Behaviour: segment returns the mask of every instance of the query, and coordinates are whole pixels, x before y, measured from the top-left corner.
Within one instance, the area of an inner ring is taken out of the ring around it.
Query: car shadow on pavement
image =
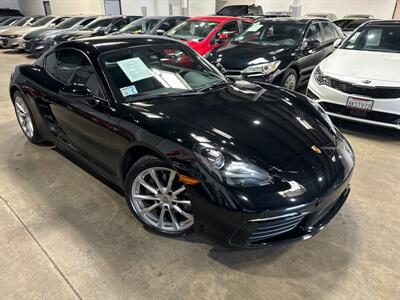
[[[342,133],[349,134],[364,138],[385,141],[393,141],[400,140],[400,130],[375,126],[342,120],[336,119],[331,119],[334,123],[340,130]]]

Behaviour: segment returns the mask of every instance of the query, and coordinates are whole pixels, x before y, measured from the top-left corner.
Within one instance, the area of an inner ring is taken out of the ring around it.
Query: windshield
[[[246,15],[247,15],[247,11],[246,10],[247,6],[245,5],[235,5],[231,6],[228,6],[224,7],[217,12],[217,15],[231,16]]]
[[[44,17],[35,22],[31,25],[33,27],[37,27],[46,25],[47,23],[54,19],[55,18],[51,16],[47,16],[45,17]]]
[[[250,43],[255,44],[270,45],[274,45],[291,46],[296,44],[299,40],[304,30],[305,25],[300,23],[278,22],[268,22],[266,23],[255,23],[245,31],[240,34],[235,40],[236,41]]]
[[[347,29],[347,31],[354,30],[361,25],[368,21],[367,19],[359,19],[361,20],[356,20],[349,23],[343,28],[342,29],[346,31]]]
[[[188,20],[174,28],[167,34],[168,36],[184,40],[195,41],[200,41],[207,37],[210,33],[218,24],[217,22],[204,21],[200,20]]]
[[[99,27],[102,28],[107,27],[116,19],[110,18],[101,18],[103,19],[99,19],[90,23],[86,26],[83,28],[86,30],[91,30],[95,29]]]
[[[343,29],[347,25],[355,20],[349,19],[339,19],[341,20],[337,20],[333,21],[333,23]]]
[[[70,28],[81,21],[84,18],[80,17],[74,17],[67,19],[56,26],[55,28],[60,29],[66,29]]]
[[[173,44],[151,45],[138,46],[104,53],[100,59],[103,68],[114,92],[121,102],[128,102],[141,100],[147,98],[154,98],[173,95],[176,96],[192,93],[200,92],[217,84],[226,84],[227,80],[219,71],[200,56],[189,51],[182,45],[174,43]]]
[[[396,26],[387,26],[368,26],[361,28],[352,34],[345,42],[342,46],[341,49],[368,51],[385,52],[400,53],[400,27]]]
[[[135,21],[130,23],[122,28],[119,32],[122,33],[144,34],[150,31],[159,23],[161,19],[139,19]]]
[[[23,17],[23,18],[19,20],[15,23],[14,22],[14,26],[21,26],[25,25],[26,22],[29,21],[30,17]]]

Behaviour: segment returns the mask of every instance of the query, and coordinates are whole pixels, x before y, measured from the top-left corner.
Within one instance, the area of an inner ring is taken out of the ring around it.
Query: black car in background
[[[341,28],[342,31],[345,36],[349,36],[353,31],[363,24],[367,22],[372,20],[373,19],[361,18],[359,19],[341,19],[333,21],[334,24]]]
[[[0,17],[3,16],[23,16],[23,15],[19,10],[6,8],[1,8],[0,11]]]
[[[183,235],[194,229],[205,232],[231,245],[250,247],[307,239],[319,232],[336,214],[348,197],[354,160],[352,148],[319,105],[306,97],[271,85],[250,83],[245,81],[230,82],[201,56],[184,44],[165,37],[136,35],[132,37],[114,36],[87,39],[63,43],[53,48],[32,65],[17,66],[11,78],[10,93],[22,131],[32,143],[39,144],[46,141],[52,143],[124,190],[130,210],[148,229],[171,236]]]
[[[259,15],[263,15],[263,10],[261,6],[252,4],[254,5],[230,5],[222,7],[221,9],[217,11],[216,15],[227,16],[238,16]]]
[[[177,25],[188,19],[188,17],[182,16],[147,16],[149,17],[144,17],[134,21],[122,28],[114,34],[138,34],[159,35],[164,35],[168,31]]]
[[[289,89],[294,90],[301,84],[307,81],[315,67],[326,57],[334,51],[334,40],[346,38],[339,28],[329,21],[324,19],[280,18],[275,19],[264,19],[254,24],[226,45],[215,50],[208,55],[208,60],[217,66],[226,76],[237,79],[244,78],[250,80],[270,83],[282,86]]]
[[[128,24],[140,18],[140,16],[106,16],[98,18],[84,27],[80,30],[73,30],[62,33],[58,35],[53,38],[52,45],[65,41],[75,40],[75,39],[91,37],[97,36],[101,36],[116,32]]]

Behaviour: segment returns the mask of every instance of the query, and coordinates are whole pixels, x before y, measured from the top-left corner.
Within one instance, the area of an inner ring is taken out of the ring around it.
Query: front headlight
[[[214,173],[222,182],[231,186],[244,187],[260,186],[270,184],[272,181],[272,177],[268,172],[249,161],[241,159],[235,155],[231,155],[214,149],[204,149],[201,154],[202,159],[212,173]]]
[[[330,77],[324,75],[319,66],[317,66],[314,73],[314,77],[316,82],[320,85],[326,85],[330,86],[331,80],[330,82]]]
[[[20,35],[12,35],[8,36],[9,38],[14,39],[20,37]]]
[[[275,61],[273,62],[261,64],[256,65],[247,67],[246,69],[241,72],[243,73],[262,73],[266,75],[268,75],[276,71],[279,66],[281,62],[282,61]]]

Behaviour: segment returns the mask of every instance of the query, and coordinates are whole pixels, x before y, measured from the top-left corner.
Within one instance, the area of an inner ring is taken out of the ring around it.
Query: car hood
[[[173,99],[161,98],[154,100],[129,103],[125,105],[141,111],[144,119],[141,123],[148,124],[147,129],[174,141],[185,140],[185,146],[190,148],[199,143],[205,143],[216,144],[227,149],[232,149],[233,153],[239,153],[266,165],[288,171],[304,169],[304,161],[306,157],[317,155],[310,149],[314,145],[321,147],[326,146],[334,148],[336,141],[329,127],[309,102],[306,97],[288,92],[280,88],[267,85],[263,87],[243,81],[240,81],[210,93]]]
[[[52,29],[46,28],[44,27],[30,32],[25,34],[24,38],[27,39],[33,39],[38,37],[43,34],[47,34],[45,33],[50,32],[57,31],[57,29]]]
[[[399,86],[400,82],[400,53],[392,53],[365,51],[338,49],[320,64],[321,71],[325,74],[332,77],[359,85],[366,85],[362,81],[369,80],[372,82],[367,86]]]
[[[215,60],[225,68],[228,69],[238,69],[242,70],[250,65],[252,65],[274,61],[279,59],[283,55],[287,54],[287,53],[291,48],[287,46],[275,45],[264,45],[247,43],[239,42],[232,42],[227,45],[220,48],[213,52],[212,56],[212,60]]]

